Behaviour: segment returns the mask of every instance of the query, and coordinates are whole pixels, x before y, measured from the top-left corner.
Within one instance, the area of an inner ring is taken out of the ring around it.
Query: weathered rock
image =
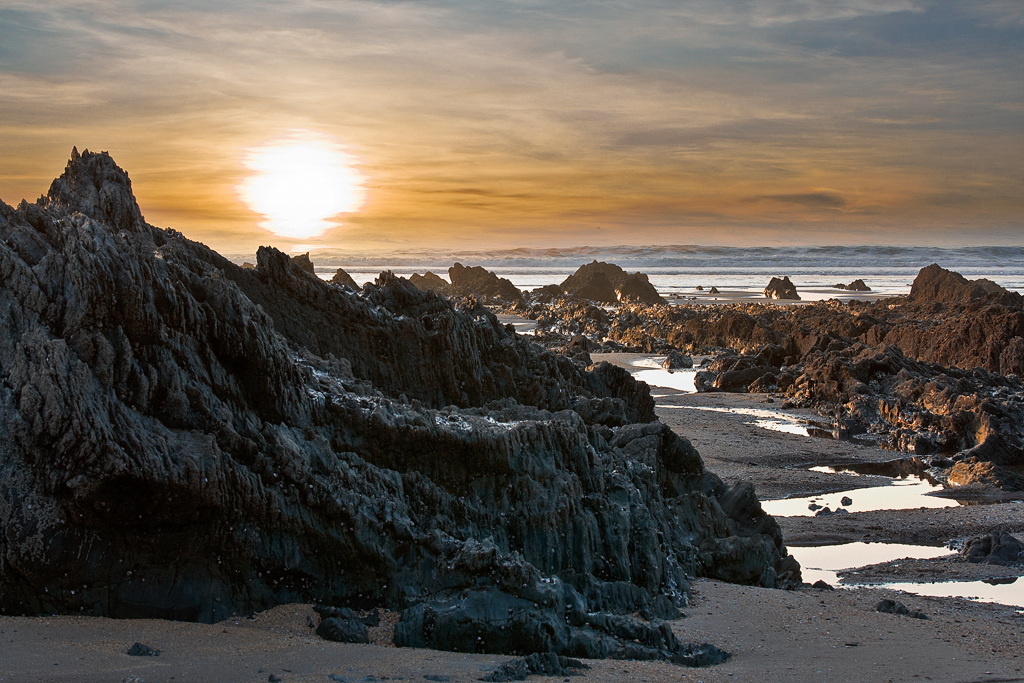
[[[688,355],[674,351],[670,351],[662,365],[666,369],[671,371],[674,370],[693,368],[693,359]]]
[[[640,273],[628,274],[617,265],[595,261],[581,267],[561,283],[561,289],[571,295],[603,303],[615,303],[629,300],[649,304],[664,304],[664,300],[650,283],[646,275]]]
[[[0,496],[0,613],[66,613],[211,621],[292,601],[415,610],[426,599],[456,600],[467,591],[500,592],[528,603],[526,624],[565,622],[545,596],[557,585],[561,601],[584,614],[666,611],[686,604],[688,577],[714,567],[771,585],[799,584],[799,568],[785,552],[778,526],[762,512],[751,489],[733,490],[704,470],[699,453],[655,418],[651,392],[623,369],[603,363],[586,369],[513,333],[474,300],[456,305],[387,272],[355,293],[324,282],[275,249],[260,248],[255,271],[240,268],[200,244],[144,223],[125,175],[106,154],[76,154],[45,200],[14,209],[0,202]],[[591,649],[630,647],[592,624],[577,626]],[[450,647],[475,649],[477,635],[464,631]],[[539,630],[523,631],[543,645]]]
[[[315,268],[309,256],[309,252],[293,257],[292,262],[303,271],[315,275]]]
[[[783,279],[773,277],[764,290],[764,296],[771,299],[794,300],[801,300],[794,285],[786,275]]]
[[[323,619],[316,629],[316,634],[326,640],[347,643],[370,643],[367,626],[349,609],[350,614],[327,617]]]
[[[933,264],[922,269],[913,282],[909,300],[920,303],[959,303],[987,299],[1019,307],[1023,300],[1019,294],[1009,292],[998,284],[986,279],[968,280],[958,273],[941,268],[938,264]]]
[[[720,294],[720,291],[714,286],[713,285],[709,291],[709,294]]]
[[[857,279],[849,284],[844,284],[840,283],[833,285],[833,288],[843,290],[865,292],[871,291],[870,287],[868,287],[862,279]]]
[[[948,476],[948,484],[955,486],[977,485],[990,486],[1010,491],[1024,491],[1024,477],[1012,470],[986,461],[982,461],[972,457],[955,463],[950,470]]]
[[[514,659],[503,664],[479,680],[483,681],[497,683],[526,680],[531,675],[555,676],[559,677],[577,675],[590,668],[578,660],[550,653],[539,654],[535,653],[520,659]]]
[[[430,291],[440,294],[447,293],[450,289],[449,283],[439,276],[429,271],[421,275],[414,273],[410,276],[409,281],[418,289],[425,292]]]
[[[451,293],[456,296],[474,296],[480,298],[494,298],[509,302],[518,302],[523,300],[522,292],[518,289],[508,280],[504,278],[499,278],[492,272],[480,267],[466,267],[459,263],[455,263],[449,270],[449,277],[451,281]]]
[[[331,280],[331,283],[347,287],[353,291],[357,291],[361,288],[348,273],[342,268],[338,268]]]
[[[990,533],[968,539],[961,552],[965,559],[972,563],[978,563],[1000,565],[1016,564],[1024,562],[1024,544],[1005,531],[997,530]]]

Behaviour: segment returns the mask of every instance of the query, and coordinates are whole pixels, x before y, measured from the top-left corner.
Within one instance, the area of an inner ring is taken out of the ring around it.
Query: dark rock
[[[841,499],[841,505],[845,506],[849,506],[852,505],[852,499],[847,496],[843,496]]]
[[[1015,537],[1004,531],[997,530],[986,534],[970,538],[964,546],[961,553],[969,562],[998,565],[1018,564],[1024,562],[1024,545]]]
[[[841,284],[841,283],[833,285],[833,288],[843,290],[865,292],[871,291],[870,287],[867,286],[862,279],[857,279],[847,285]]]
[[[493,671],[478,680],[499,683],[511,681],[522,681],[532,675],[556,676],[579,675],[581,671],[589,669],[587,665],[577,660],[551,653],[539,654],[535,653],[520,659],[514,659],[501,665]]]
[[[671,371],[673,370],[693,368],[693,361],[691,356],[675,351],[670,351],[662,365],[663,368]]]
[[[159,656],[161,652],[139,642],[135,642],[128,651],[128,655],[133,656]]]
[[[907,615],[911,612],[906,606],[901,603],[888,599],[884,599],[875,604],[875,611],[881,613],[888,613],[902,615]]]
[[[826,590],[831,591],[835,590],[833,586],[822,580],[818,580],[812,584],[812,587],[819,590]]]
[[[326,640],[347,643],[370,643],[366,625],[353,614],[352,617],[332,617],[324,619],[316,629],[316,634]]]
[[[314,264],[310,261],[309,252],[303,254],[292,258],[292,263],[303,271],[315,275],[315,271]]]
[[[281,683],[282,679],[275,675],[271,673],[268,677],[268,683]]]
[[[455,263],[449,270],[449,277],[451,281],[450,292],[456,296],[472,296],[480,298],[494,298],[509,302],[519,302],[523,300],[522,292],[518,289],[508,280],[504,278],[499,278],[492,272],[480,267],[466,267],[459,263]]]
[[[628,274],[617,265],[594,261],[581,267],[561,283],[561,289],[570,295],[603,303],[613,303],[629,300],[649,304],[665,304],[664,300],[649,282],[647,276],[641,273]]]
[[[720,294],[720,291],[714,286],[713,285],[709,291],[709,294]]]
[[[787,276],[781,279],[773,277],[764,290],[764,296],[771,299],[794,300],[801,300],[794,285]]]
[[[361,288],[348,273],[342,268],[338,268],[331,280],[331,283],[346,287],[353,291],[357,291]]]
[[[0,612],[213,621],[293,602],[404,609],[404,623],[431,609],[450,625],[419,636],[458,650],[478,648],[477,633],[462,627],[464,613],[481,595],[483,614],[501,604],[516,608],[516,632],[489,631],[482,648],[507,637],[545,652],[556,641],[573,651],[659,658],[668,637],[660,625],[637,626],[611,617],[645,610],[664,614],[685,604],[689,575],[733,576],[762,585],[799,585],[799,567],[785,551],[777,523],[762,512],[751,487],[729,487],[705,470],[696,449],[655,419],[650,390],[624,370],[606,363],[586,368],[512,333],[478,302],[435,296],[386,271],[355,294],[308,275],[277,249],[260,248],[256,270],[241,269],[202,245],[143,222],[125,174],[103,153],[74,158],[42,203],[0,207],[0,524]],[[653,644],[637,644],[614,634],[638,633]],[[566,607],[580,619],[566,625]]]
[[[700,285],[699,285],[695,287],[696,292],[697,291],[704,291],[704,287]]]
[[[439,294],[444,294],[450,291],[449,283],[439,276],[429,271],[421,275],[413,272],[408,281],[421,291],[432,291]]]

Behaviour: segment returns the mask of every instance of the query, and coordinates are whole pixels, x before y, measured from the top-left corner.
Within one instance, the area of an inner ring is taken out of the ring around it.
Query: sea
[[[1024,294],[1024,246],[938,247],[870,246],[716,247],[712,246],[670,245],[660,246],[577,247],[569,248],[523,248],[487,251],[400,251],[376,255],[355,254],[336,249],[321,250],[310,253],[318,275],[329,280],[340,266],[359,283],[372,282],[384,269],[403,276],[430,271],[448,280],[448,268],[457,262],[467,266],[480,266],[510,280],[517,288],[529,290],[553,283],[558,284],[584,264],[595,260],[617,264],[628,272],[642,271],[663,296],[685,298],[699,287],[759,295],[772,277],[788,276],[807,301],[836,296],[835,284],[863,279],[875,295],[888,296],[908,294],[919,269],[934,263],[972,279],[987,278],[1010,290]]]

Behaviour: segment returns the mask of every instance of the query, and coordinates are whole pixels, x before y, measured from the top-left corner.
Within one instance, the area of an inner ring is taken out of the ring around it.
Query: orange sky
[[[824,243],[1016,244],[1024,230],[1024,31],[1018,2],[728,2],[493,3],[304,1],[286,2],[163,3],[95,2],[0,2],[0,198],[10,204],[39,196],[62,170],[72,146],[107,151],[129,172],[145,218],[229,253],[250,253],[263,243],[288,248],[326,246],[368,250],[402,247],[528,246],[643,243],[750,244]],[[365,202],[356,213],[340,214],[320,237],[290,239],[273,234],[240,197],[248,153],[291,134],[331,141],[348,154],[365,180]]]

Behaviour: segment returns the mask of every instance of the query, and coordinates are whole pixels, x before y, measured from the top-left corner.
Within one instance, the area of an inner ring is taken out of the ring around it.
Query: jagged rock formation
[[[857,279],[847,285],[840,283],[833,285],[833,288],[842,290],[864,292],[868,292],[872,290],[868,287],[862,279]]]
[[[449,292],[449,283],[439,276],[427,270],[422,276],[414,272],[409,279],[411,284],[421,291],[432,291],[438,294],[443,294]]]
[[[255,269],[241,269],[202,245],[144,223],[126,174],[105,154],[76,153],[39,204],[0,205],[0,591],[0,611],[7,613],[76,613],[211,621],[294,600],[339,606],[408,608],[407,624],[428,607],[436,612],[467,588],[524,599],[551,586],[583,613],[639,611],[666,617],[686,601],[687,577],[695,573],[775,587],[799,581],[799,568],[785,550],[777,524],[763,513],[749,486],[731,489],[707,471],[689,443],[655,420],[650,392],[624,370],[605,364],[587,368],[517,336],[474,300],[456,305],[386,272],[356,293],[324,282],[275,249],[260,248]],[[566,618],[543,600],[533,607],[540,621]],[[595,641],[612,650],[622,639],[608,628]],[[476,636],[444,646],[474,649]]]
[[[784,278],[780,279],[776,277],[772,278],[764,290],[764,296],[771,299],[790,300],[799,300],[801,299],[794,285],[786,275]]]
[[[664,300],[650,283],[646,275],[641,273],[626,274],[618,265],[595,261],[581,267],[561,283],[561,290],[573,296],[601,303],[614,303],[632,301],[648,304],[665,304]]]
[[[348,273],[344,269],[339,267],[335,273],[331,280],[332,283],[346,287],[354,291],[358,291],[360,287]]]
[[[449,270],[449,277],[451,281],[450,292],[453,296],[467,297],[471,296],[483,299],[497,299],[506,303],[521,302],[523,298],[522,292],[513,285],[508,279],[498,278],[496,274],[481,267],[466,267],[459,263],[455,263]]]
[[[295,265],[305,272],[315,275],[315,269],[308,252],[306,252],[293,258],[292,260]]]

